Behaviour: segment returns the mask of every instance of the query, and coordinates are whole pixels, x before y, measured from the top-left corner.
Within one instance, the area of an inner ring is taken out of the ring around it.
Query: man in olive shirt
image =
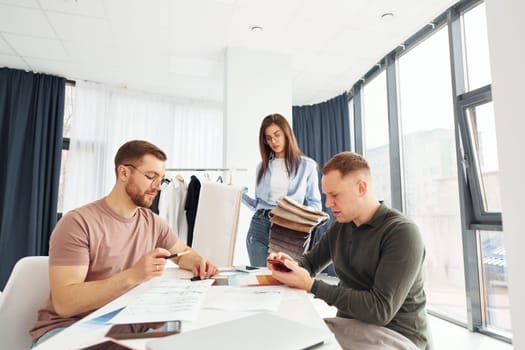
[[[295,261],[284,253],[270,253],[270,258],[281,259],[291,272],[279,271],[273,264],[267,263],[274,277],[289,286],[306,290],[338,309],[337,327],[326,321],[344,347],[346,341],[350,341],[348,333],[358,325],[375,325],[375,330],[385,330],[400,338],[408,344],[407,350],[415,345],[422,350],[427,347],[426,297],[423,288],[422,266],[425,254],[424,246],[417,226],[407,217],[378,201],[371,187],[371,173],[367,161],[361,156],[352,152],[343,152],[336,155],[326,163],[322,170],[322,189],[326,196],[326,207],[331,209],[336,221],[313,248]],[[311,278],[331,262],[341,283],[336,286]],[[406,348],[402,345],[394,348]]]

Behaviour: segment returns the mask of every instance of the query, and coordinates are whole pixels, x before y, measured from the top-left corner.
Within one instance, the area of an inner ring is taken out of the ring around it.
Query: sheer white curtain
[[[151,142],[165,151],[168,157],[166,168],[187,168],[222,167],[223,147],[223,120],[222,107],[203,102],[176,100],[170,98],[106,87],[100,84],[77,82],[71,130],[71,140],[64,186],[64,212],[68,211],[102,197],[110,191],[115,182],[115,176],[113,160],[116,152],[124,142],[134,139],[139,139]]]

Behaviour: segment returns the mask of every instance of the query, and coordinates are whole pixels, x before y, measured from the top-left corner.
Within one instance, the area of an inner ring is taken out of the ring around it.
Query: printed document
[[[141,294],[112,319],[111,323],[115,324],[145,322],[155,322],[173,320],[193,321],[197,318],[199,310],[201,309],[207,292],[215,280],[210,279],[199,281],[161,279],[150,288]]]
[[[218,286],[211,289],[207,296],[204,308],[217,309],[229,311],[269,311],[278,312],[284,292],[281,286],[249,287],[230,287]]]

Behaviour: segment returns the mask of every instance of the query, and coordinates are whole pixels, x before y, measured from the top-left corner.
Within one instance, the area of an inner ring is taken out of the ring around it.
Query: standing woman
[[[321,197],[318,185],[318,178],[317,165],[315,161],[303,155],[299,148],[295,137],[287,120],[281,114],[271,114],[263,119],[259,133],[259,144],[261,159],[256,171],[256,180],[255,199],[250,198],[247,194],[243,193],[243,202],[255,212],[252,218],[246,240],[247,248],[251,266],[266,266],[266,259],[268,255],[270,226],[269,213],[276,205],[276,200],[287,196],[302,204],[317,210],[321,210]]]

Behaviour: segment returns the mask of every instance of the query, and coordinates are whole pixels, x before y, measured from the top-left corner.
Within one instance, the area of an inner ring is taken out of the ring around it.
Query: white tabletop
[[[104,340],[105,333],[109,330],[110,326],[85,327],[86,322],[111,311],[125,306],[139,294],[142,293],[150,287],[153,280],[135,288],[96,311],[33,349],[39,350],[52,349],[78,349]],[[306,292],[282,286],[276,287],[284,291],[282,300],[277,315],[317,328],[329,331],[326,325],[314,307]],[[256,312],[236,311],[229,311],[204,308],[199,311],[198,319],[192,322],[182,321],[182,332],[188,331],[223,322],[247,316]],[[176,268],[167,268],[162,278],[171,279],[192,277],[190,272]],[[151,339],[135,339],[120,341],[124,344],[134,349],[145,349],[145,343]],[[334,337],[330,335],[321,349],[341,349]],[[212,297],[217,289],[211,286],[206,297]]]

